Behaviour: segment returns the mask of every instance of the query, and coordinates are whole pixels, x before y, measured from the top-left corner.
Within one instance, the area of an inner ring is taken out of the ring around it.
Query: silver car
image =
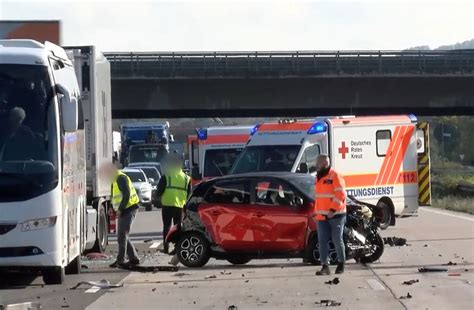
[[[147,209],[151,209],[152,203],[152,185],[150,181],[146,176],[142,169],[135,168],[126,168],[121,171],[129,177],[132,182],[135,189],[139,197],[140,203],[143,206]]]

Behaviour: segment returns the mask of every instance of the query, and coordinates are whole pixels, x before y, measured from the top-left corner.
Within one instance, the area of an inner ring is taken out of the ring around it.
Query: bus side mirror
[[[197,180],[201,180],[201,176],[199,171],[199,167],[197,166],[193,166],[195,167],[192,167],[191,171],[191,175],[192,179]]]
[[[64,86],[60,84],[56,84],[56,91],[64,96],[61,99],[61,114],[62,118],[63,128],[66,133],[72,133],[78,130],[78,103],[77,98],[71,96],[70,91]]]
[[[307,163],[300,163],[298,171],[300,173],[307,174],[309,171]]]

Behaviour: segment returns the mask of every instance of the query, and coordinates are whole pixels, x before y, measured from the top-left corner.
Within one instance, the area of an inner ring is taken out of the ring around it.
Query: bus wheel
[[[55,267],[50,267],[43,269],[42,274],[44,283],[47,285],[63,284],[65,276],[65,270],[63,267],[57,266]]]
[[[103,205],[99,205],[101,206],[98,206],[98,219],[97,228],[96,239],[95,243],[93,247],[89,252],[97,252],[101,253],[105,252],[107,244],[108,236],[108,226],[107,215],[105,209]]]
[[[389,227],[392,220],[392,214],[390,208],[385,202],[379,201],[377,205],[381,210],[381,217],[379,227],[383,230],[387,229]]]

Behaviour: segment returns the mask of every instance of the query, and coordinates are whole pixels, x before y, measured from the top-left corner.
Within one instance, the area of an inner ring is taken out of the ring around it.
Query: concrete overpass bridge
[[[105,53],[111,64],[112,80],[113,115],[117,118],[195,117],[298,116],[309,116],[335,114],[373,114],[414,113],[422,115],[448,115],[465,114],[474,115],[474,50],[455,50],[451,51],[334,51],[260,52],[168,52],[146,53]]]

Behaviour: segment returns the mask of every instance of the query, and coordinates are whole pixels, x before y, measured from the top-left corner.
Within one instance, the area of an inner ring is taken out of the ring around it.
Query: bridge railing
[[[286,52],[165,52],[149,53],[141,52],[131,53],[119,52],[105,54],[110,61],[114,78],[195,78],[270,77],[276,78],[281,77],[347,76],[434,75],[474,75],[474,50],[432,51],[414,51],[308,51]]]

